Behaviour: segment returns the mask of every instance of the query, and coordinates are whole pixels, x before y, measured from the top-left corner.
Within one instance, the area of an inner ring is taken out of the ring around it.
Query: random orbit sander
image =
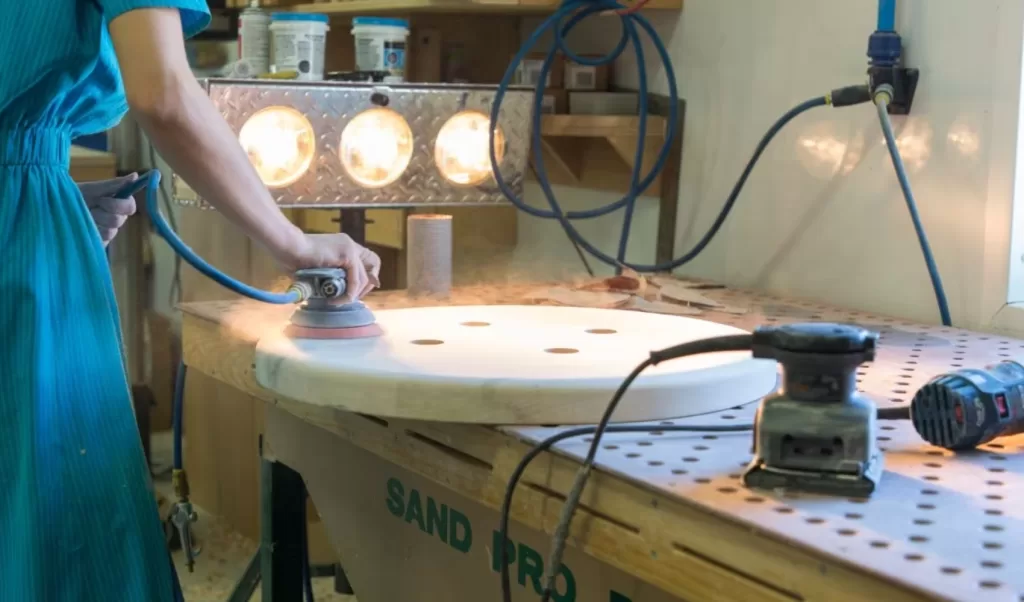
[[[359,301],[345,303],[339,302],[347,290],[346,271],[340,268],[315,268],[295,271],[295,281],[289,289],[298,292],[303,301],[292,315],[284,332],[286,336],[293,338],[324,339],[347,339],[370,338],[380,336],[383,332],[371,310]]]

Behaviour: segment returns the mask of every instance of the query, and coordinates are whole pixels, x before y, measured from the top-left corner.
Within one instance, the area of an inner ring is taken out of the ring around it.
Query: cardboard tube
[[[407,290],[410,295],[446,297],[450,295],[452,284],[452,216],[437,214],[414,214],[407,217]]]

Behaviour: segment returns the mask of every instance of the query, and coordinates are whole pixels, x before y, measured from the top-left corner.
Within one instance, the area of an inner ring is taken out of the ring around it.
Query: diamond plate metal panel
[[[291,208],[372,207],[400,207],[416,205],[483,205],[507,203],[492,177],[478,186],[459,186],[451,183],[440,174],[434,162],[433,146],[439,131],[450,117],[463,110],[477,110],[489,116],[497,86],[487,86],[398,84],[389,85],[319,82],[285,82],[246,80],[205,80],[205,87],[214,103],[236,134],[254,113],[269,107],[286,106],[298,110],[309,119],[316,134],[317,148],[312,166],[302,178],[288,187],[271,191],[278,205]],[[395,183],[378,189],[365,189],[348,175],[338,155],[341,136],[346,125],[362,111],[379,106],[370,101],[373,94],[385,94],[388,107],[405,117],[413,134],[415,147],[409,166]],[[501,172],[508,185],[517,195],[521,194],[528,164],[532,110],[532,90],[520,88],[509,90],[504,97],[498,123],[507,140]],[[174,197],[179,204],[210,208],[181,178],[174,176]]]

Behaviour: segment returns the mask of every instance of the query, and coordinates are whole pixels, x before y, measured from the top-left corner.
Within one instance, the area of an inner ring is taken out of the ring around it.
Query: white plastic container
[[[409,22],[403,19],[371,17],[355,17],[353,21],[352,33],[355,43],[356,66],[359,71],[380,71],[389,73],[385,81],[392,82],[400,82],[405,80],[405,66],[407,39],[409,35]]]
[[[270,29],[272,36],[274,67],[276,72],[297,71],[299,80],[324,80],[324,63],[326,36],[329,28],[327,15],[319,14],[285,13],[275,13],[271,19]]]

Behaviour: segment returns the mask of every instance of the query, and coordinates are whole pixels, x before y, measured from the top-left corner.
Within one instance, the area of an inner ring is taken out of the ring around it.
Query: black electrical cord
[[[571,429],[552,436],[535,445],[521,460],[510,477],[505,493],[501,509],[499,530],[501,547],[498,551],[501,565],[501,578],[503,597],[503,602],[511,602],[510,576],[507,549],[512,498],[516,487],[527,467],[537,456],[563,440],[591,434],[597,432],[597,427],[589,426]],[[752,430],[753,424],[740,424],[725,426],[716,425],[692,426],[667,425],[663,426],[610,425],[605,429],[605,433],[649,433],[653,431],[664,432],[744,432]]]
[[[616,433],[616,427],[609,427],[609,421],[629,387],[643,371],[662,362],[691,355],[730,351],[742,351],[752,349],[752,334],[742,334],[710,338],[690,342],[653,352],[628,375],[616,391],[596,427],[576,430],[561,434],[562,439],[573,435],[567,433],[594,433],[593,440],[564,505],[558,526],[555,531],[549,560],[546,564],[546,571],[543,601],[548,602],[555,588],[555,580],[561,567],[561,561],[571,521],[592,468],[603,434],[610,429]],[[508,573],[507,542],[507,528],[508,514],[515,483],[511,478],[503,505],[499,559],[502,570],[502,589],[505,602],[511,602],[510,578]],[[536,446],[524,459],[513,478],[516,482],[530,460],[546,448]],[[554,442],[561,439],[556,435],[550,443],[546,441],[548,448]],[[627,427],[642,430],[655,430],[649,428]],[[700,430],[695,426],[688,430]],[[732,429],[743,430],[735,425]]]

